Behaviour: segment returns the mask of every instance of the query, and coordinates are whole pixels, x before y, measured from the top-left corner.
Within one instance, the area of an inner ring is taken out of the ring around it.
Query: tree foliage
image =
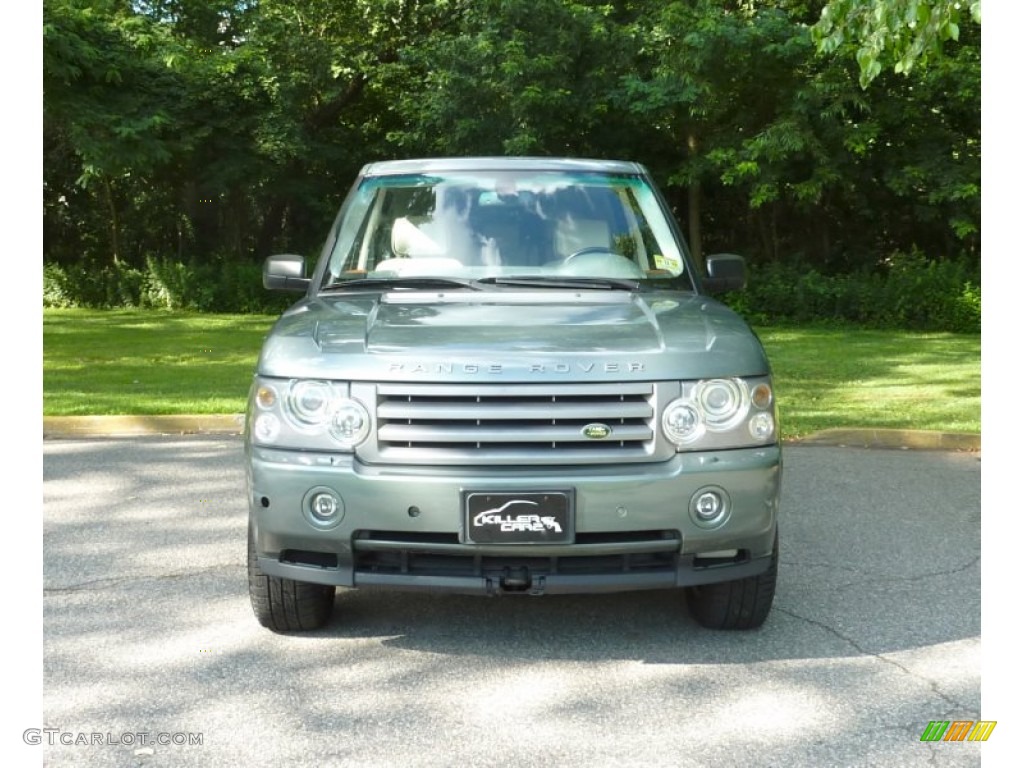
[[[977,25],[981,23],[981,0],[829,0],[812,30],[815,41],[822,52],[831,53],[850,41],[856,45],[856,58],[859,66],[861,86],[865,88],[880,74],[884,64],[891,64],[895,73],[909,73],[918,62],[922,65],[943,55],[944,44],[948,41],[959,41],[962,26],[968,18]]]
[[[254,265],[273,251],[315,252],[354,174],[365,161],[422,155],[523,154],[623,157],[644,162],[660,180],[696,251],[740,251],[754,264],[805,264],[825,274],[888,268],[893,253],[920,253],[977,265],[980,233],[980,33],[975,6],[941,0],[615,0],[44,0],[44,260],[51,265],[127,276],[173,260],[197,273],[226,274],[227,265]]]

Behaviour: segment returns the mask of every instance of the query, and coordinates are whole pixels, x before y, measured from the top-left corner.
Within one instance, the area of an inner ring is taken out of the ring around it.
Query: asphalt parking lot
[[[44,443],[44,713],[37,745],[45,766],[317,765],[322,766],[576,765],[769,766],[874,765],[978,765],[986,744],[921,742],[928,721],[981,719],[980,454],[968,452],[904,451],[795,446],[786,450],[780,577],[775,607],[763,629],[746,633],[708,632],[691,620],[676,592],[530,599],[359,592],[338,594],[335,619],[325,629],[305,635],[276,635],[257,626],[248,603],[244,565],[246,520],[241,439],[217,437],[50,440]]]

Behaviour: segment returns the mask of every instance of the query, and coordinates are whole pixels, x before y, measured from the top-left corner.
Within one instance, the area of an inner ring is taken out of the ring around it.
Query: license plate
[[[465,528],[467,540],[473,543],[504,544],[548,544],[571,543],[574,538],[572,492],[564,491],[548,492],[506,493],[464,492]]]

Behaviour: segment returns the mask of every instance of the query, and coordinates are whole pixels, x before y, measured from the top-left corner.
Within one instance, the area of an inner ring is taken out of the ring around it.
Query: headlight
[[[771,413],[761,412],[756,414],[750,419],[749,426],[751,436],[761,442],[765,441],[774,434],[775,426],[774,419]]]
[[[350,448],[363,441],[369,432],[369,416],[365,409],[357,401],[346,399],[338,405],[332,414],[329,429],[330,435],[338,442],[341,447]]]
[[[681,397],[669,403],[662,415],[662,428],[665,435],[680,450],[736,448],[773,443],[777,437],[772,387],[769,377],[750,378],[720,378],[681,383]]]
[[[329,417],[335,397],[330,384],[323,381],[298,380],[291,382],[286,401],[286,413],[295,424],[301,428],[306,427],[320,427],[324,425]]]
[[[280,434],[281,428],[280,420],[275,414],[269,413],[261,413],[254,418],[253,429],[253,436],[257,443],[272,444],[277,441]]]
[[[714,379],[698,383],[696,397],[710,430],[723,431],[735,426],[743,419],[747,412],[750,399],[746,384],[740,379]]]
[[[679,444],[689,444],[701,437],[705,431],[704,422],[696,404],[682,400],[675,400],[664,412],[662,422],[665,433],[672,442]]]
[[[300,379],[288,380],[257,379],[253,386],[250,407],[252,426],[250,436],[254,444],[310,450],[352,450],[370,435],[372,421],[369,412],[361,403],[350,397],[349,386],[344,382]]]

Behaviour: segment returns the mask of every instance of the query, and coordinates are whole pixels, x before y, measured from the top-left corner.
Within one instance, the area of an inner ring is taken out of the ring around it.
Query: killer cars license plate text
[[[572,496],[570,491],[554,491],[550,492],[504,493],[464,492],[465,526],[467,539],[474,543],[509,544],[550,544],[571,543],[574,538]]]

